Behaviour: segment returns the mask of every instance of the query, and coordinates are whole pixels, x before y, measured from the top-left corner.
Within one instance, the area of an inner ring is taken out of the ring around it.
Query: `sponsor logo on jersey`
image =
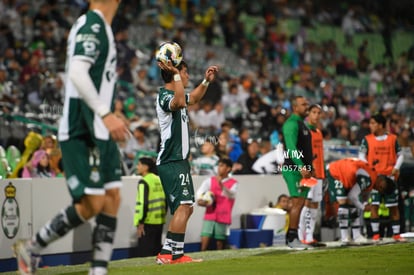
[[[100,28],[101,28],[100,24],[96,24],[98,23],[94,24],[91,26],[91,30],[96,33],[99,33],[100,32]]]

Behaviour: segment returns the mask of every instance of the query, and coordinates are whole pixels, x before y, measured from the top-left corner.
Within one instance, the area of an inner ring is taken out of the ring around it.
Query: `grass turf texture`
[[[375,245],[355,247],[320,248],[306,251],[294,251],[278,247],[215,251],[200,252],[188,254],[195,258],[203,258],[204,262],[200,263],[184,264],[164,266],[156,265],[154,257],[129,259],[110,262],[109,275],[142,274],[221,274],[321,274],[413,274],[414,266],[413,256],[414,252],[414,243],[392,244],[375,246]],[[72,266],[62,266],[42,268],[36,274],[68,274],[72,275],[87,274],[88,264]],[[16,274],[15,271],[1,274]]]

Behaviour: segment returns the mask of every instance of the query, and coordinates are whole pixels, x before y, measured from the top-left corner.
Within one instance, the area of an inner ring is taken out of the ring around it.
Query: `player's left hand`
[[[394,180],[398,179],[399,173],[400,173],[399,169],[393,168],[392,172],[391,173],[393,177],[394,175]]]
[[[208,67],[205,73],[205,78],[208,82],[212,82],[214,79],[216,74],[219,70],[218,66],[212,66]]]
[[[168,59],[167,63],[159,62],[157,64],[160,69],[164,71],[170,72],[174,74],[179,74],[179,70],[175,67],[173,65],[171,61],[169,60]]]
[[[145,235],[145,233],[144,224],[139,224],[137,228],[137,237],[140,238]]]

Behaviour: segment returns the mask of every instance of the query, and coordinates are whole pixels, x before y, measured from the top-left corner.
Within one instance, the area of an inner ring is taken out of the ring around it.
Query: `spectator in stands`
[[[139,92],[141,92],[145,95],[150,95],[153,91],[153,87],[150,85],[148,77],[148,71],[146,67],[142,66],[137,68],[133,69],[134,72],[133,77],[133,84]]]
[[[133,83],[133,78],[131,74],[131,69],[135,69],[131,65],[131,60],[136,59],[137,61],[137,57],[134,50],[129,44],[128,24],[124,25],[120,25],[118,24],[116,29],[114,30],[116,46],[117,48],[117,52],[119,63],[117,67],[122,68],[123,72],[120,76],[121,79],[129,83]]]
[[[292,202],[290,197],[289,196],[285,194],[281,194],[278,198],[275,206],[273,207],[276,208],[281,209],[285,211],[286,211],[285,218],[285,224],[284,231],[287,233],[289,226],[289,212],[292,206]]]
[[[259,157],[264,155],[272,150],[272,146],[270,141],[267,139],[258,139],[259,143]]]
[[[15,81],[19,79],[19,77],[22,72],[22,68],[25,68],[21,66],[17,58],[16,51],[14,48],[10,47],[10,48],[5,49],[3,61],[3,63],[7,70],[8,75],[8,79],[9,79],[15,82]]]
[[[266,123],[268,118],[270,114],[270,107],[266,104],[263,101],[260,97],[257,92],[252,92],[250,96],[247,100],[246,103],[248,111],[244,117],[243,121],[243,125],[251,130],[251,134],[256,135],[262,134],[266,135],[265,130],[267,128],[264,124]]]
[[[135,99],[132,97],[128,97],[124,102],[124,112],[127,119],[131,120],[135,118],[136,116],[136,106]]]
[[[52,148],[54,149],[49,149],[45,151],[48,153],[49,158],[49,162],[50,168],[56,176],[57,177],[64,177],[64,173],[62,159],[62,154],[60,148]]]
[[[218,142],[215,149],[216,153],[219,158],[229,157],[229,153],[231,148],[231,144],[229,136],[225,133],[223,132],[219,134],[218,138]]]
[[[346,46],[348,46],[352,47],[353,45],[353,37],[356,31],[355,26],[356,28],[355,12],[354,10],[350,8],[342,19],[342,30],[345,36],[345,42]]]
[[[29,163],[34,152],[40,149],[43,139],[43,137],[39,134],[35,132],[31,131],[27,135],[24,140],[24,144],[25,148],[21,156],[21,158],[18,164],[11,174],[10,178],[17,178],[21,177],[24,168],[27,163]]]
[[[23,68],[20,75],[19,81],[21,84],[25,84],[33,77],[35,77],[39,75],[41,71],[40,64],[41,54],[38,50],[38,52],[32,53],[32,54],[29,60],[29,63],[25,66]]]
[[[397,140],[401,147],[405,147],[410,148],[410,153],[411,151],[413,158],[414,156],[414,138],[411,138],[410,135],[410,131],[407,124],[407,126],[404,126],[399,133],[398,136]]]
[[[231,144],[231,148],[229,154],[230,159],[234,162],[237,161],[240,156],[247,151],[248,139],[249,141],[250,136],[250,132],[248,128],[241,128],[238,135],[236,136],[231,135],[229,136]]]
[[[222,124],[225,120],[225,118],[223,110],[223,105],[221,102],[217,102],[214,106],[212,111],[212,118],[214,130],[215,133],[219,132]]]
[[[117,98],[115,101],[114,108],[114,114],[118,117],[123,120],[126,125],[129,126],[130,122],[130,121],[126,116],[124,112],[124,104],[122,99],[121,98]]]
[[[240,94],[239,89],[237,84],[231,84],[227,93],[223,95],[222,100],[225,118],[231,122],[236,129],[240,128],[242,124],[242,115],[245,111],[246,106],[245,105],[244,97]]]
[[[197,129],[197,133],[204,134],[213,134],[214,132],[215,126],[214,128],[215,120],[214,122],[215,117],[215,113],[213,111],[213,106],[211,102],[207,101],[203,101],[199,103],[201,108],[195,113],[195,119],[193,116],[193,118],[196,122]]]
[[[154,147],[146,137],[146,130],[143,126],[139,126],[134,129],[133,133],[133,137],[128,140],[124,149],[125,161],[126,159],[128,167],[132,167],[131,166],[136,158],[141,154],[145,154],[147,152],[155,152],[155,148]]]
[[[257,174],[257,172],[252,169],[252,167],[255,162],[258,158],[259,150],[259,144],[257,140],[253,139],[249,139],[247,143],[248,143],[246,152],[240,155],[240,156],[237,160],[237,161],[233,166],[233,170],[234,174]]]
[[[64,85],[62,77],[64,77],[62,75],[58,74],[55,75],[55,76],[47,78],[45,82],[46,82],[41,89],[40,94],[41,98],[44,103],[49,105],[50,107],[63,106],[64,92]]]
[[[384,70],[382,65],[381,64],[377,64],[369,74],[369,91],[368,89],[369,95],[374,97],[382,93],[382,86],[383,76]]]
[[[357,69],[361,72],[366,73],[371,62],[368,56],[368,40],[365,39],[358,49],[357,64]]]
[[[359,145],[363,138],[370,133],[369,122],[369,118],[366,118],[362,120],[361,119],[359,127],[357,131],[355,139],[356,145]]]
[[[23,170],[22,174],[22,178],[49,178],[54,177],[56,176],[55,172],[51,169],[49,162],[49,157],[46,151],[42,149],[35,151],[32,158],[31,157],[31,161],[26,164]]]
[[[219,158],[216,153],[215,149],[215,145],[212,140],[211,140],[207,138],[201,146],[201,153],[202,155],[194,159],[192,163],[195,174],[202,175],[209,175],[211,176],[216,174],[217,172],[217,166]]]
[[[5,66],[0,63],[0,102],[9,103],[11,104],[12,107],[13,103],[16,103],[16,100],[13,89],[13,82],[8,80],[7,71]],[[6,111],[6,108],[10,110],[10,106],[9,108],[5,107],[4,111]]]
[[[51,135],[46,135],[48,136],[44,136],[42,141],[41,148],[42,149],[47,151],[48,150],[56,149],[58,147],[58,143],[56,137],[57,136]]]

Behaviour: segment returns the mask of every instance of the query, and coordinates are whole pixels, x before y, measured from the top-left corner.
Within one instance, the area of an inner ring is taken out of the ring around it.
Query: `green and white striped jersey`
[[[68,39],[66,69],[68,73],[72,60],[83,60],[92,63],[89,74],[98,92],[101,101],[111,109],[113,102],[116,79],[116,48],[113,33],[110,25],[105,22],[102,14],[98,11],[90,11],[79,17],[70,32]],[[108,140],[110,136],[108,131],[100,117],[92,111],[80,97],[79,93],[71,80],[67,78],[65,85],[65,100],[63,110],[63,115],[60,122],[58,135],[61,142],[72,138],[90,134],[101,140]]]
[[[175,161],[188,159],[189,155],[189,118],[186,107],[176,111],[171,111],[170,107],[170,103],[174,96],[174,92],[161,87],[156,102],[156,109],[161,135],[161,144],[157,159],[157,165]],[[186,102],[189,103],[189,96],[187,93],[186,98]]]

